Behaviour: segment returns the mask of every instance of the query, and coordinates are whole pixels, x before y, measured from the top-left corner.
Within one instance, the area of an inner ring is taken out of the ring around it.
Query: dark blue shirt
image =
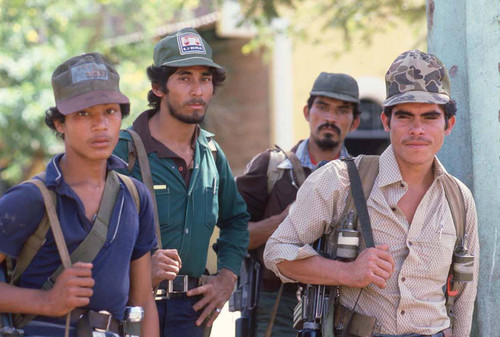
[[[122,319],[129,293],[129,281],[130,261],[141,257],[155,247],[156,243],[153,216],[152,202],[149,193],[142,183],[134,180],[140,196],[140,213],[138,214],[134,198],[122,181],[115,206],[112,213],[106,242],[94,260],[92,274],[95,284],[90,302],[86,308],[97,311],[106,310],[118,319]],[[40,192],[34,184],[24,183],[11,188],[0,200],[0,252],[16,259],[26,240],[37,228],[45,212],[44,203]],[[55,191],[57,196],[57,213],[70,255],[75,250],[88,234],[93,224],[87,217],[81,200],[69,185],[65,182],[59,166],[60,154],[52,158],[46,169],[46,184],[48,188]],[[52,232],[48,230],[47,240],[21,277],[18,286],[26,288],[40,288],[61,263]],[[124,168],[127,164],[113,156],[108,159],[108,170]]]

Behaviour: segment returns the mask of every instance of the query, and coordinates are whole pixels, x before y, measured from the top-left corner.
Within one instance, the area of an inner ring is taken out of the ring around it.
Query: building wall
[[[226,68],[227,77],[223,87],[219,88],[210,105],[203,127],[209,131],[215,133],[215,140],[220,144],[229,160],[234,176],[242,174],[246,165],[256,153],[268,147],[270,142],[270,117],[269,112],[270,104],[269,71],[260,54],[243,55],[240,50],[248,40],[244,39],[222,39],[215,37],[213,31],[204,31],[203,36],[212,47],[215,61]]]

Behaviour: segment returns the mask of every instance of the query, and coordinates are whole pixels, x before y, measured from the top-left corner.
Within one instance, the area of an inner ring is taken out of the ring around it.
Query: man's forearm
[[[343,285],[348,283],[344,271],[346,263],[328,259],[318,255],[303,259],[290,261],[285,260],[277,264],[279,271],[285,276],[296,281],[308,284],[337,285]]]
[[[266,243],[269,237],[273,234],[275,230],[283,220],[279,215],[276,215],[260,221],[256,222],[248,222],[249,238],[249,244],[248,249],[250,250],[255,249]]]

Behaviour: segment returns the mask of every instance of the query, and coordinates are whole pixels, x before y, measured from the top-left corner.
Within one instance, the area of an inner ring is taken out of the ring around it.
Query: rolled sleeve
[[[276,265],[285,260],[291,261],[303,259],[314,256],[319,254],[310,245],[323,235],[328,229],[331,222],[336,222],[341,204],[337,200],[344,200],[346,195],[343,186],[346,180],[338,176],[334,165],[327,164],[324,168],[311,174],[299,189],[296,202],[291,206],[289,214],[269,239],[264,252],[264,260],[267,268],[273,271],[284,282],[297,282],[280,273]],[[331,189],[333,179],[334,188]],[[330,182],[325,184],[326,180]]]

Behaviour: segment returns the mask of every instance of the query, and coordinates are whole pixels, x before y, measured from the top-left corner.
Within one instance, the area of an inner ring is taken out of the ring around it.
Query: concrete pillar
[[[446,139],[444,147],[438,155],[449,172],[461,179],[473,192],[477,207],[479,222],[479,237],[481,249],[479,286],[471,337],[500,336],[500,248],[499,228],[500,220],[500,31],[500,6],[498,0],[427,0],[428,30],[429,52],[437,55],[447,67],[451,76],[452,96],[458,104],[457,123],[451,135]]]

